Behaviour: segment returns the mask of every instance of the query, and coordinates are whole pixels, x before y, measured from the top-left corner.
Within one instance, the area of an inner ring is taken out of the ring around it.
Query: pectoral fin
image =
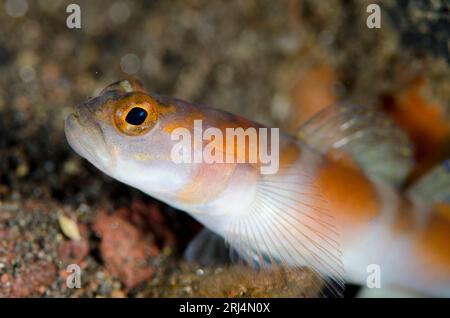
[[[189,244],[184,253],[184,257],[188,262],[195,263],[205,266],[218,265],[222,264],[226,264],[230,262],[229,248],[227,247],[223,238],[206,228],[204,228]]]
[[[328,211],[326,202],[318,193],[311,182],[311,178],[297,165],[289,167],[284,167],[276,175],[262,175],[257,187],[255,199],[248,212],[237,216],[231,223],[226,236],[227,241],[238,253],[245,263],[262,270],[280,270],[286,272],[296,272],[300,274],[307,268],[324,279],[325,286],[332,295],[340,296],[344,288],[344,272],[337,230],[332,212]],[[315,286],[320,291],[320,286]]]

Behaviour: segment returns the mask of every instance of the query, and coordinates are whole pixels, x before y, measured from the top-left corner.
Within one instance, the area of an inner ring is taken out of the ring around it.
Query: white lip
[[[69,144],[77,154],[86,159],[94,165],[105,172],[109,172],[112,170],[114,163],[113,157],[106,144],[101,129],[94,124],[92,125],[82,125],[77,114],[70,114],[65,121],[65,134]]]

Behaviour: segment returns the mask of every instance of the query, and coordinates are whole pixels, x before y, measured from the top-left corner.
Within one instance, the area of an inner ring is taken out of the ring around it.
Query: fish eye
[[[134,95],[124,98],[115,104],[115,109],[112,115],[115,128],[122,133],[131,136],[137,136],[142,135],[149,131],[155,124],[158,117],[156,103],[149,96],[142,94],[134,94]]]
[[[144,109],[140,107],[135,107],[130,110],[126,116],[125,120],[128,124],[132,125],[137,126],[141,125],[145,120],[148,115],[147,111]]]

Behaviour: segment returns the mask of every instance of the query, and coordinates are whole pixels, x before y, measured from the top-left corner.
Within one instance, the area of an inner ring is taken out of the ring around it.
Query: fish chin
[[[65,134],[69,144],[76,153],[87,160],[99,169],[108,174],[110,174],[115,164],[115,160],[104,139],[101,129],[94,123],[82,124],[76,114],[70,114],[65,121]]]

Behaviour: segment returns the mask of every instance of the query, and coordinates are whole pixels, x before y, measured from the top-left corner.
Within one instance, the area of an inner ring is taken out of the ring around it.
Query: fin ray
[[[264,219],[263,221],[265,230],[266,230],[272,244],[272,246],[276,246],[274,242],[276,241],[272,236],[273,234],[276,235],[276,238],[279,239],[278,234],[279,233],[283,236],[282,232],[278,231],[273,233],[272,231],[268,230],[271,227],[265,222],[268,221]],[[285,258],[283,255],[280,255],[281,260],[278,262],[281,262],[285,269],[290,267],[288,260],[287,262]],[[292,261],[295,261],[295,258],[291,255],[291,251],[289,250],[284,246],[282,246],[283,250]],[[268,256],[271,261],[271,265],[273,266],[277,266],[276,262],[274,262],[274,259],[270,252],[269,254],[268,252]],[[320,286],[316,285],[315,288],[320,291]],[[275,227],[278,227],[276,221],[275,223]],[[263,235],[261,236],[265,242],[265,239]],[[273,218],[271,215],[270,219],[273,220]],[[268,246],[267,245],[267,250],[270,250]],[[300,253],[299,256],[303,258],[303,257]],[[290,242],[290,241],[283,238],[288,242]],[[314,273],[314,268],[313,271]]]
[[[298,272],[308,268],[318,276],[323,277],[325,286],[334,296],[340,296],[344,288],[344,272],[338,232],[333,215],[326,207],[326,200],[319,193],[311,178],[301,170],[299,165],[284,167],[276,175],[262,175],[258,183],[254,201],[247,213],[235,217],[225,237],[227,241],[238,253],[246,264],[263,269],[280,269],[292,272]]]
[[[316,243],[311,240],[308,236],[303,233],[302,232],[302,237],[303,237],[307,240],[312,244],[317,247],[323,251],[322,247],[316,245]],[[300,244],[304,249],[309,250],[304,243],[300,243],[302,242],[297,240],[299,240],[299,238],[295,237],[292,238],[299,242],[297,243]],[[287,231],[286,232],[292,235],[292,232],[285,228],[283,229]],[[327,251],[325,249],[325,253],[329,255]],[[303,226],[307,227],[306,225],[303,224]],[[283,223],[280,224],[283,226]],[[274,223],[275,225],[276,227],[276,223]],[[308,227],[309,229],[312,229],[310,228]],[[316,258],[315,255],[314,258]],[[268,211],[270,211],[269,209]]]

